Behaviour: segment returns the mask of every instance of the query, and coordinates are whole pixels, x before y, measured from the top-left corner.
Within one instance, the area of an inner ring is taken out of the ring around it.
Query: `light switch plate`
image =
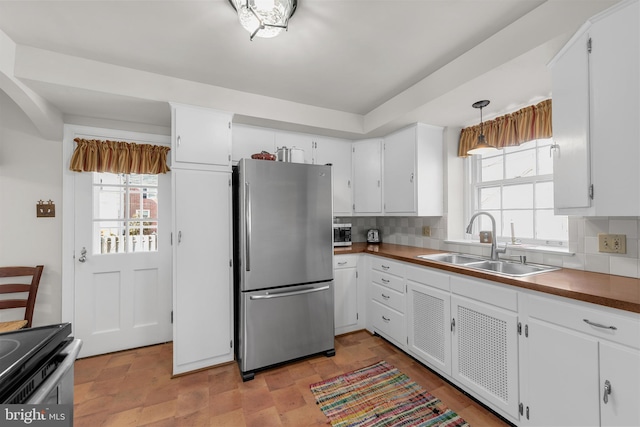
[[[611,253],[626,254],[626,235],[618,234],[605,234],[602,233],[598,234],[599,252],[604,253]]]

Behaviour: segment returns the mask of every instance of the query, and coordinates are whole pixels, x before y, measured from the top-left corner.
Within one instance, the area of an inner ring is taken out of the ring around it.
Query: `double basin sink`
[[[493,261],[483,257],[458,253],[444,253],[442,254],[418,255],[418,258],[451,264],[480,271],[514,277],[524,277],[551,271],[557,270],[560,268],[536,264],[527,264],[503,260]]]

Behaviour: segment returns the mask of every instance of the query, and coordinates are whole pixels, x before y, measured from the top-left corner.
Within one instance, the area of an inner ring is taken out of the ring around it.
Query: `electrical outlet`
[[[431,231],[430,226],[423,226],[422,231],[423,236],[431,237]]]
[[[599,252],[607,253],[611,253],[626,254],[626,235],[618,234],[601,234],[603,233],[599,234],[598,233]]]

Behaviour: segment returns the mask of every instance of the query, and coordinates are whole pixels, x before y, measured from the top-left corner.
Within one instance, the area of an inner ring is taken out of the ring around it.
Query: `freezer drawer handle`
[[[300,295],[328,290],[331,287],[327,286],[329,285],[318,288],[310,288],[297,291],[289,292],[283,292],[265,295],[258,295],[250,296],[250,300],[254,300],[269,299],[285,297]]]

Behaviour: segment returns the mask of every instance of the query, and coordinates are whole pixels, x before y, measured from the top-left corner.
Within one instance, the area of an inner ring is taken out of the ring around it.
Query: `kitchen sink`
[[[522,277],[551,271],[558,270],[558,267],[533,264],[525,264],[501,260],[499,261],[492,261],[489,260],[480,262],[467,264],[464,266],[471,268],[517,277]]]
[[[421,258],[436,261],[455,264],[458,265],[462,265],[470,263],[475,262],[485,261],[487,259],[482,257],[464,254],[456,253],[443,253],[445,254],[419,255],[418,254],[418,258]]]
[[[502,260],[494,261],[478,256],[455,253],[444,253],[446,254],[420,255],[417,257],[425,259],[463,266],[467,268],[514,277],[523,277],[551,271],[558,270],[558,267],[535,264],[528,264]]]

